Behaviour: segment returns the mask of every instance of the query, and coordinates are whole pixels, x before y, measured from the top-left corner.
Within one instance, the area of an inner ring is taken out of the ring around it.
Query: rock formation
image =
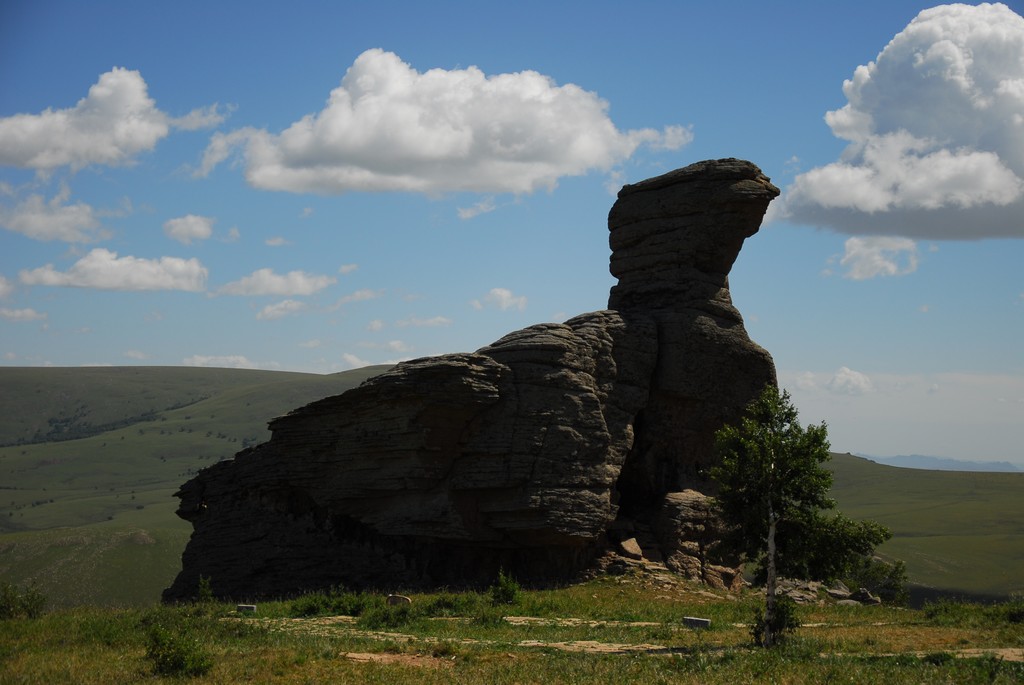
[[[780,191],[751,163],[730,159],[699,163],[622,189],[609,217],[612,274],[617,277],[607,310],[580,315],[562,324],[540,324],[510,334],[477,352],[408,361],[346,393],[315,402],[271,422],[272,439],[202,471],[181,488],[178,514],[195,526],[179,576],[163,595],[169,601],[193,596],[201,576],[210,578],[215,595],[238,598],[277,596],[331,586],[393,588],[478,585],[492,582],[501,567],[527,584],[571,579],[611,543],[648,530],[658,545],[677,571],[729,585],[730,575],[684,557],[702,554],[704,541],[679,539],[697,530],[680,520],[679,492],[708,489],[701,472],[711,462],[713,431],[737,416],[775,374],[770,355],[750,341],[729,295],[727,275],[745,239],[757,231],[768,204]]]

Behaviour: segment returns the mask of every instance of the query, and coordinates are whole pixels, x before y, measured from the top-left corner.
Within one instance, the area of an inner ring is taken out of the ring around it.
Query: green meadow
[[[2,368],[0,379],[0,579],[17,585],[36,584],[55,607],[85,605],[139,607],[151,606],[180,569],[180,554],[192,530],[174,515],[176,489],[196,471],[268,438],[267,421],[316,399],[345,391],[388,367],[374,367],[330,375],[222,369],[138,367],[58,369]],[[976,598],[1004,598],[1024,590],[1024,474],[923,471],[884,466],[845,454],[835,454],[831,463],[836,477],[833,493],[842,511],[853,518],[871,518],[893,529],[894,538],[879,549],[883,556],[904,561],[919,598],[939,593]]]

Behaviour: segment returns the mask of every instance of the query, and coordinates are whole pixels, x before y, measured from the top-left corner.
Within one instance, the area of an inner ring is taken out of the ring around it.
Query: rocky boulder
[[[314,402],[270,423],[271,440],[202,471],[180,489],[178,514],[195,528],[182,559],[183,569],[163,597],[172,601],[194,596],[200,577],[209,577],[216,596],[242,598],[277,596],[332,586],[391,588],[482,585],[504,569],[525,583],[569,580],[610,545],[608,530],[659,528],[660,546],[682,560],[683,535],[701,535],[693,523],[652,526],[669,493],[706,488],[702,470],[711,462],[712,433],[742,410],[775,375],[770,355],[750,341],[729,296],[727,276],[745,238],[754,234],[777,188],[751,163],[733,159],[704,162],[622,189],[609,217],[612,273],[618,277],[606,310],[517,331],[472,354],[454,354],[406,362],[344,394]]]

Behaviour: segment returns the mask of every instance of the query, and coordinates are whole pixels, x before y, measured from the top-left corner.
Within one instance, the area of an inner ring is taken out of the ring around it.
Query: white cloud
[[[866,66],[859,66],[842,87],[848,103],[824,117],[835,135],[850,142],[840,160],[797,176],[773,214],[801,223],[824,226],[853,235],[883,234],[932,239],[971,239],[991,237],[1024,237],[1024,106],[1024,19],[1002,4],[956,5],[925,9]]]
[[[235,242],[239,240],[241,236],[239,229],[236,227],[232,227],[228,232],[225,242]]]
[[[47,314],[38,312],[31,308],[17,309],[0,308],[0,318],[11,321],[20,322],[43,320],[47,319]]]
[[[273,295],[282,296],[311,295],[335,283],[336,279],[330,276],[311,274],[297,270],[282,275],[276,274],[271,268],[262,268],[239,280],[229,283],[221,288],[218,292],[222,294],[235,295]]]
[[[174,218],[165,222],[163,226],[164,231],[167,236],[188,246],[194,240],[206,240],[212,235],[212,229],[215,219],[197,215],[189,214],[182,217]]]
[[[70,189],[62,183],[61,188],[53,198],[46,200],[42,195],[32,194],[20,202],[13,208],[0,207],[0,226],[33,239],[43,241],[59,240],[67,242],[91,242],[109,235],[101,229],[97,211],[90,205],[83,203],[68,204]]]
[[[318,339],[313,339],[300,343],[299,342],[299,347],[310,349],[318,348],[322,345],[322,341]]]
[[[13,293],[14,289],[14,284],[5,277],[0,274],[0,299],[4,299],[8,297]]]
[[[256,364],[241,355],[224,355],[222,356],[194,355],[183,360],[183,365],[193,367],[207,367],[228,368],[251,369],[258,368]]]
[[[308,306],[306,303],[289,299],[283,301],[265,306],[255,317],[260,320],[273,320],[304,311]]]
[[[314,209],[311,207],[306,207],[301,210],[299,217],[302,218],[308,218],[314,215]]]
[[[840,265],[846,269],[843,277],[855,280],[864,280],[882,276],[900,276],[912,273],[916,270],[918,264],[916,243],[910,239],[882,236],[863,237],[852,237],[846,240],[844,256],[840,259]]]
[[[503,288],[493,288],[489,292],[482,300],[472,300],[470,303],[473,308],[480,310],[487,306],[492,306],[504,310],[515,308],[521,311],[525,309],[528,300],[525,296],[515,296],[510,290]]]
[[[804,372],[796,376],[795,383],[798,388],[802,390],[811,390],[817,387],[814,373],[810,372]]]
[[[22,270],[19,275],[20,281],[27,285],[61,286],[133,291],[152,290],[179,290],[196,292],[204,290],[208,270],[195,258],[187,260],[173,257],[162,257],[158,259],[145,259],[132,256],[118,257],[117,253],[97,247],[80,259],[65,272],[59,272],[51,264],[31,270]]]
[[[116,165],[129,164],[138,153],[150,150],[174,128],[191,129],[214,125],[223,120],[216,106],[197,110],[181,118],[172,118],[157,108],[153,99],[149,98],[147,85],[139,72],[117,67],[102,75],[74,107],[66,109],[48,109],[38,114],[20,114],[0,119],[0,164],[33,169],[46,173],[64,165],[76,170],[91,164]]]
[[[354,272],[359,268],[358,264],[351,263],[340,266],[338,272],[343,275],[348,275]]]
[[[204,176],[239,147],[243,153],[248,183],[261,189],[334,194],[355,191],[406,191],[432,193],[455,191],[527,193],[555,186],[560,177],[585,174],[594,169],[606,171],[630,157],[640,145],[677,150],[693,137],[688,128],[673,125],[660,132],[650,129],[619,131],[607,116],[607,102],[574,84],[558,86],[550,77],[531,71],[488,76],[477,68],[417,71],[393,53],[371,48],[359,56],[330,95],[323,111],[306,115],[279,134],[251,128],[213,135],[196,175]]]
[[[286,246],[291,244],[288,240],[279,236],[274,237],[270,238],[264,241],[267,246],[274,247]]]
[[[472,206],[467,208],[457,208],[457,214],[460,219],[467,220],[475,217],[479,215],[491,212],[497,208],[493,196],[487,196]]]
[[[351,353],[346,353],[342,354],[343,361],[352,369],[359,368],[371,365],[371,362],[362,359]]]
[[[870,378],[866,375],[844,366],[838,369],[826,385],[829,390],[835,393],[849,395],[862,395],[874,391],[874,386]]]
[[[394,322],[396,326],[403,327],[439,327],[451,325],[453,323],[452,319],[442,316],[437,316],[425,319],[414,317]],[[524,303],[525,306],[525,298]]]
[[[172,127],[189,131],[207,128],[211,128],[225,121],[226,115],[221,112],[218,103],[210,106],[195,109],[184,116],[170,119],[170,123]],[[233,110],[234,106],[227,106],[228,113]]]
[[[343,305],[355,302],[366,301],[378,298],[382,296],[382,291],[375,291],[368,289],[362,289],[342,297],[336,302],[335,307],[339,307]]]
[[[373,332],[377,332],[383,329],[385,325],[383,321],[379,319],[375,319],[370,322],[367,326],[367,330]]]
[[[123,353],[123,356],[130,359],[139,360],[145,360],[150,358],[150,355],[138,350],[128,350]]]

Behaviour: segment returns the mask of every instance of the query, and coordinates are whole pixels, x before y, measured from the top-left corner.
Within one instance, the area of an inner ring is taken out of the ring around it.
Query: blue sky
[[[0,365],[210,365],[328,373],[426,355],[477,349],[512,330],[606,307],[609,286],[606,216],[618,187],[703,159],[736,156],[756,162],[783,190],[761,232],[746,243],[730,282],[752,338],[769,350],[805,421],[827,421],[834,450],[884,455],[913,453],[1024,464],[1024,276],[1024,23],[1020,5],[941,6],[918,2],[494,3],[27,2],[0,3]]]

